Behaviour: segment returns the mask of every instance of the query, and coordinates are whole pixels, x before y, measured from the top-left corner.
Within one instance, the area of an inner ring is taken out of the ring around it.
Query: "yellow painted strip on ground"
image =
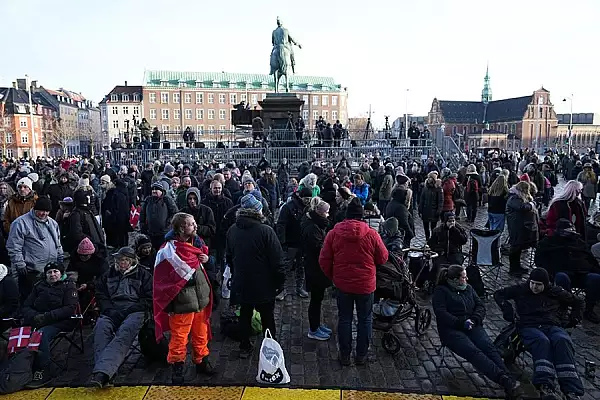
[[[463,397],[457,396],[447,396],[446,395],[442,396],[442,398],[444,400],[491,400],[487,398]]]
[[[184,387],[162,386],[152,386],[144,398],[144,400],[211,400],[215,399],[220,400],[240,400],[244,391],[244,387]]]
[[[304,400],[340,400],[340,390],[330,390],[310,389],[312,390],[300,389],[272,388],[246,387],[243,395],[242,400]]]
[[[87,388],[58,388],[54,390],[48,398],[48,400],[94,400],[98,399],[107,400],[142,400],[146,394],[149,388],[148,386],[135,386],[133,387],[116,387],[103,389]]]
[[[342,390],[342,399],[345,400],[440,400],[443,398],[438,395],[425,395],[405,393],[396,393],[376,392],[364,391],[346,390]]]
[[[1,396],[0,398],[3,400],[46,400],[53,389],[51,388],[42,388],[44,389],[30,390],[25,390],[11,394]]]

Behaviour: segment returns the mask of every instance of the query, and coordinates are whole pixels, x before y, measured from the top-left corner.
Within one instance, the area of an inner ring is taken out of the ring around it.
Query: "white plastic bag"
[[[290,383],[290,377],[285,366],[285,362],[282,348],[277,341],[273,339],[269,330],[267,328],[261,347],[259,357],[258,372],[255,380],[259,383],[271,385],[278,385]]]
[[[225,271],[224,271],[223,275],[222,290],[221,297],[224,299],[229,299],[230,297],[231,281],[231,273],[229,265],[226,265]]]

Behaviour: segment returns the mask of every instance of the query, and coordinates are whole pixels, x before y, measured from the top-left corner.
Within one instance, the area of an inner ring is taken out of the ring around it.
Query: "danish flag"
[[[27,348],[33,351],[38,351],[41,341],[42,336],[42,332],[37,331],[32,333],[32,328],[28,326],[11,329],[9,337],[8,346],[9,354],[15,353],[17,351],[24,348]]]

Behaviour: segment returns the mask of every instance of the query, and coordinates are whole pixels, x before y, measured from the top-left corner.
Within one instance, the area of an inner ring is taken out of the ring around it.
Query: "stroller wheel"
[[[415,325],[415,330],[418,335],[424,334],[429,327],[431,323],[431,317],[432,319],[431,311],[427,308],[416,308]]]
[[[400,350],[400,342],[398,338],[391,332],[385,332],[382,338],[382,345],[385,350],[390,354],[393,355],[397,354]]]

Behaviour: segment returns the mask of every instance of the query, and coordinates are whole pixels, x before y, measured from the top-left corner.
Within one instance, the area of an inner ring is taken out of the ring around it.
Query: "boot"
[[[296,289],[296,293],[299,297],[303,298],[307,298],[309,297],[309,293],[301,287],[299,287]]]
[[[175,385],[183,385],[184,381],[184,362],[178,362],[173,364],[172,365],[172,384]]]
[[[504,375],[501,379],[500,384],[504,388],[507,399],[514,399],[518,398],[518,394],[520,383],[512,378],[512,377],[508,375]]]
[[[538,390],[539,390],[541,400],[561,400],[561,398],[551,386],[545,385],[541,385]]]
[[[201,362],[201,363],[196,365],[196,372],[204,375],[211,376],[215,374],[216,372],[214,368],[210,362],[207,357],[204,357]]]

